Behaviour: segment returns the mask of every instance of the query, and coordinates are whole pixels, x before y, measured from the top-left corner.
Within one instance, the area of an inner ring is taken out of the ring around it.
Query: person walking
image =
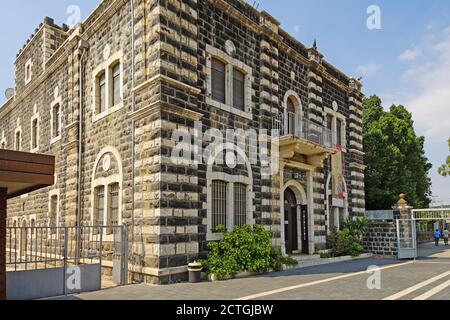
[[[437,228],[435,232],[434,231],[435,246],[439,246],[439,242],[441,235],[440,231]]]
[[[445,228],[444,227],[443,234],[444,242],[445,246],[448,246],[449,244],[449,231]]]

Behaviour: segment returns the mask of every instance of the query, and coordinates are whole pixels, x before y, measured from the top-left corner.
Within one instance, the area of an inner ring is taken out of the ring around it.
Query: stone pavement
[[[205,282],[197,284],[186,283],[163,286],[154,286],[142,284],[121,287],[67,297],[57,299],[108,300],[230,300],[234,299],[281,300],[379,300],[404,291],[409,292],[398,299],[413,299],[450,280],[450,273],[447,277],[444,273],[450,270],[450,250],[446,250],[443,246],[437,248],[427,244],[422,246],[420,252],[421,258],[416,261],[399,261],[392,259],[381,259],[374,258],[292,270],[241,279],[237,279],[221,282]],[[381,288],[377,290],[370,290],[367,286],[367,281],[372,274],[366,272],[369,266],[377,266],[381,268]],[[450,286],[442,289],[428,298],[450,300]],[[438,280],[410,292],[410,288],[438,275]]]

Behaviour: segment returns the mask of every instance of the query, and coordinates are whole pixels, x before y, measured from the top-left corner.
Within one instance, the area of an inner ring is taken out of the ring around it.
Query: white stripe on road
[[[444,283],[423,294],[413,300],[426,300],[439,293],[444,290],[448,287],[450,286],[450,280],[449,280]]]
[[[233,300],[251,300],[260,298],[284,292],[303,288],[321,284],[352,277],[360,275],[367,274],[367,271],[363,271],[359,272],[353,273],[320,280],[307,283],[288,287],[278,289],[270,291],[260,293],[240,298]],[[409,262],[393,265],[382,267],[378,270],[383,270],[400,267],[414,263],[414,260]]]
[[[429,285],[441,279],[450,275],[450,271],[448,271],[444,273],[427,280],[420,283],[404,290],[398,293],[388,297],[382,300],[397,300],[420,289]]]

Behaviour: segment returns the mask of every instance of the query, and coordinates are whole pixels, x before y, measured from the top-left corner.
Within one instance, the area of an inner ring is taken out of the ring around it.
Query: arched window
[[[120,155],[115,148],[110,147],[106,147],[99,154],[95,162],[92,180],[92,209],[91,224],[94,226],[103,226],[112,227],[122,224],[122,163]],[[113,228],[103,229],[105,235],[112,235]],[[100,228],[93,231],[96,235],[99,232]]]

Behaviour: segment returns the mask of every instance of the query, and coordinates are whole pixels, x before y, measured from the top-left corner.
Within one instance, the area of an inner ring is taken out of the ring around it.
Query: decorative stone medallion
[[[333,109],[336,113],[338,110],[338,105],[336,101],[333,101],[332,106]]]
[[[228,55],[233,56],[234,56],[236,52],[236,48],[234,44],[231,40],[227,40],[225,44],[225,49]]]
[[[59,95],[59,88],[57,85],[54,89],[54,99],[57,99]]]
[[[110,58],[111,52],[111,48],[109,44],[108,44],[104,47],[103,54],[103,58],[105,61]]]
[[[102,162],[102,168],[104,172],[106,172],[110,170],[111,166],[111,159],[110,154],[109,156],[108,154],[104,156]]]

